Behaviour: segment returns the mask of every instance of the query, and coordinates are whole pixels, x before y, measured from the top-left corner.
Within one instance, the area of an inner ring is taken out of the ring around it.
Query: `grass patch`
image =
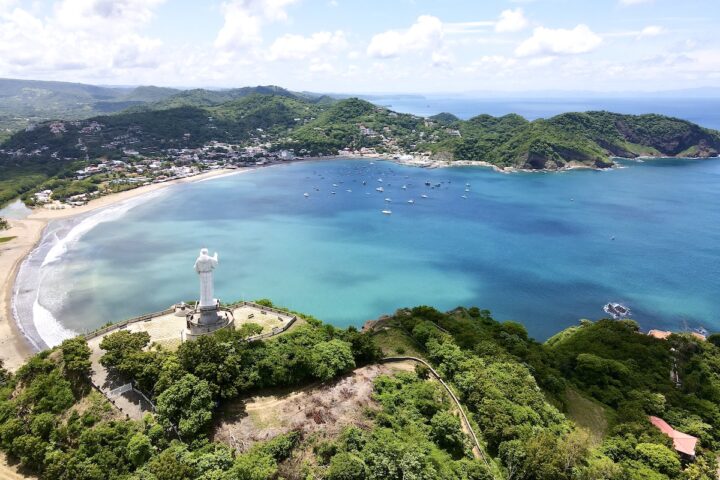
[[[571,387],[567,388],[562,397],[565,407],[565,415],[571,420],[575,422],[577,426],[586,430],[590,435],[591,440],[594,445],[599,445],[607,433],[609,421],[608,417],[611,413],[608,408],[601,403],[583,396],[578,391]]]
[[[399,329],[391,327],[386,327],[377,331],[373,334],[373,338],[382,351],[385,356],[411,356],[424,358],[424,354],[412,338]]]
[[[15,236],[8,236],[4,237],[0,237],[0,244],[3,243],[9,242],[10,241],[17,237]]]

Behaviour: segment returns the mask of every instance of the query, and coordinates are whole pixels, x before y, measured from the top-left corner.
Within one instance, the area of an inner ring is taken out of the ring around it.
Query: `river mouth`
[[[220,253],[221,264],[216,273],[216,293],[222,301],[270,298],[280,305],[316,316],[338,326],[356,325],[403,307],[427,304],[446,310],[462,305],[491,309],[497,319],[521,321],[536,338],[545,338],[583,318],[605,317],[602,307],[610,301],[628,304],[644,328],[720,327],[720,313],[714,297],[720,289],[720,212],[716,185],[720,178],[720,162],[665,161],[629,162],[627,168],[599,171],[504,175],[474,167],[426,170],[380,161],[342,160],[303,162],[199,183],[174,186],[129,208],[50,223],[37,250],[31,254],[17,275],[14,304],[21,329],[44,347],[60,341],[64,336],[91,330],[103,324],[163,309],[176,302],[196,299],[197,280],[191,266],[201,246]]]

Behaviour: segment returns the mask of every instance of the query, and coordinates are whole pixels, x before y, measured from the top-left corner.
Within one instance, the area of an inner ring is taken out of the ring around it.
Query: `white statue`
[[[213,270],[218,264],[218,256],[217,251],[213,257],[209,256],[207,248],[202,248],[199,256],[195,262],[194,267],[195,271],[200,275],[200,284],[201,288],[200,293],[200,307],[215,307],[217,302],[214,298]]]

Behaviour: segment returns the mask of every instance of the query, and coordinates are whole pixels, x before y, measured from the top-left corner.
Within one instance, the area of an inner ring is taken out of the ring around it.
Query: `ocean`
[[[55,344],[64,336],[140,314],[161,310],[176,302],[197,299],[199,284],[192,266],[201,246],[219,253],[220,263],[215,273],[216,296],[226,302],[244,299],[270,298],[278,305],[308,313],[336,326],[356,325],[403,307],[425,304],[445,310],[461,305],[490,309],[496,319],[522,322],[534,337],[542,340],[582,318],[602,319],[604,303],[614,300],[628,305],[643,328],[683,329],[700,326],[720,331],[720,161],[663,159],[643,162],[622,161],[624,167],[605,171],[578,170],[559,173],[498,173],[486,168],[419,169],[386,162],[351,159],[293,163],[191,184],[174,185],[160,192],[83,217],[51,222],[40,248],[21,269],[17,286],[16,308],[25,332],[46,344]]]
[[[680,118],[696,123],[707,128],[720,129],[720,98],[655,98],[649,97],[627,98],[575,98],[571,97],[557,98],[515,98],[507,97],[479,98],[463,96],[442,96],[438,95],[416,96],[388,96],[371,97],[373,102],[399,112],[425,116],[429,116],[443,112],[451,113],[462,119],[467,119],[480,114],[499,116],[511,113],[517,113],[528,119],[547,118],[566,112],[577,112],[597,110],[604,110],[618,113],[631,114],[657,113]]]

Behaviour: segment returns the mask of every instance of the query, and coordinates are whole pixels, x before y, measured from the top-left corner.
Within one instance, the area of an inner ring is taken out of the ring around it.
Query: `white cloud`
[[[651,25],[644,28],[639,32],[638,37],[651,37],[661,35],[667,32],[665,30],[662,26]]]
[[[287,59],[303,59],[320,51],[339,51],[347,47],[347,43],[344,33],[340,30],[335,32],[318,32],[306,37],[299,35],[287,34],[275,40],[270,49],[270,60]]]
[[[585,53],[593,50],[599,46],[602,42],[602,38],[596,34],[586,25],[581,24],[572,29],[551,29],[543,27],[535,28],[532,36],[521,43],[515,50],[515,54],[520,57],[539,55],[560,55]]]
[[[0,10],[0,75],[32,76],[65,71],[86,71],[95,74],[113,72],[118,69],[147,68],[158,65],[159,57],[158,50],[162,43],[157,39],[138,33],[153,19],[155,10],[164,0],[62,0],[57,2],[46,16],[34,15],[32,11],[17,7],[4,11]]]
[[[501,33],[509,33],[521,31],[529,25],[529,22],[525,16],[522,8],[518,8],[513,10],[506,10],[502,12],[499,19],[495,25],[495,31]]]
[[[335,73],[335,68],[330,64],[326,62],[312,62],[309,67],[309,71],[313,73],[326,73],[330,74]]]
[[[493,27],[498,23],[494,21],[469,21],[467,22],[463,22],[443,23],[443,33],[448,34],[462,34],[485,33],[489,27]]]
[[[224,22],[215,40],[215,46],[220,49],[227,50],[238,50],[259,44],[262,40],[261,34],[263,25],[274,22],[287,20],[287,7],[299,0],[235,0],[221,4],[221,11],[224,17]]]
[[[55,20],[63,27],[70,29],[99,30],[116,29],[124,29],[135,25],[148,23],[152,19],[154,8],[163,3],[163,0],[63,0],[55,6]]]
[[[372,57],[381,58],[390,58],[413,52],[426,51],[433,52],[441,50],[444,35],[442,22],[435,16],[423,15],[408,29],[403,31],[391,30],[375,35],[371,40],[367,48],[367,54]]]

